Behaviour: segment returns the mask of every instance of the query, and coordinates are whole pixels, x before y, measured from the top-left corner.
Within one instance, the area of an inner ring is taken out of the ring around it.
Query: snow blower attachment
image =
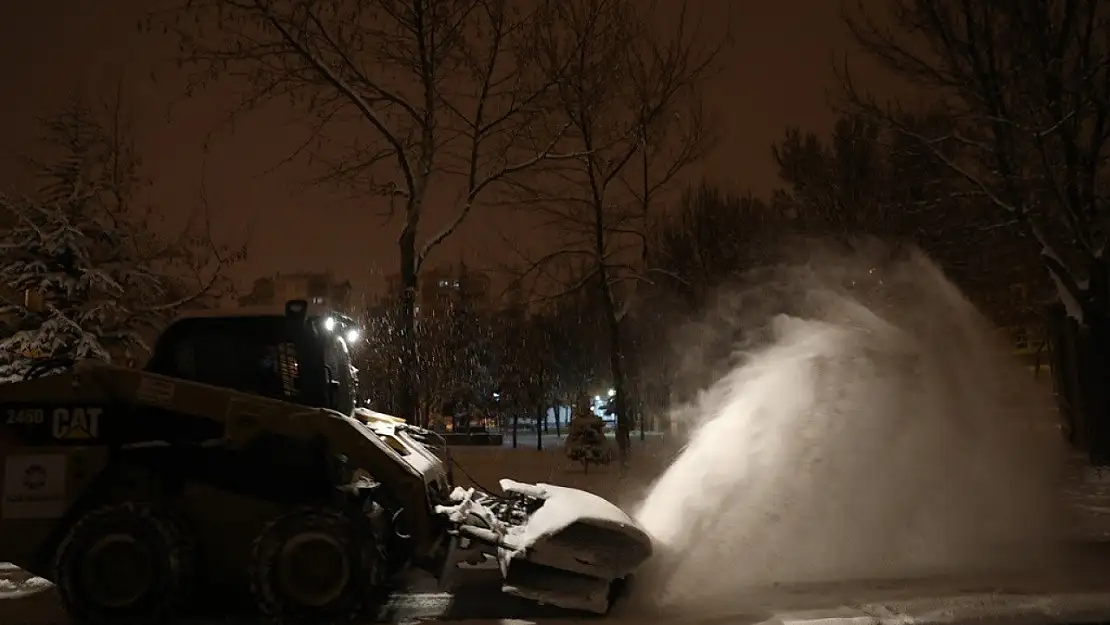
[[[497,557],[507,592],[560,607],[605,612],[612,585],[651,555],[651,543],[644,531],[614,505],[580,490],[502,482],[503,497],[454,487],[449,454],[433,433],[360,408],[349,346],[356,336],[349,320],[295,301],[278,311],[208,312],[175,322],[160,337],[146,371],[82,362],[62,371],[0,386],[0,559],[53,581],[73,623],[167,623],[187,610],[222,611],[229,593],[251,598],[258,611],[277,622],[349,622],[377,609],[391,580],[413,566],[444,576],[470,551]]]
[[[474,553],[495,555],[504,579],[503,591],[520,597],[564,608],[605,614],[614,599],[615,584],[622,582],[652,554],[651,539],[630,517],[610,502],[585,491],[544,484],[532,485],[505,479],[499,483],[505,497],[497,497],[471,489],[456,488],[452,494],[453,506],[438,506],[437,510],[459,525],[448,564],[465,559]]]

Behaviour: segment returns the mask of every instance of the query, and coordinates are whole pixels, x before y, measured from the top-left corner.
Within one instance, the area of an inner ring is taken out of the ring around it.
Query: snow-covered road
[[[1075,623],[1105,623],[1110,617],[1110,592],[1089,593],[1026,594],[982,593],[920,597],[908,599],[840,604],[802,610],[775,610],[758,608],[703,616],[651,613],[625,610],[604,620],[613,623],[640,623],[656,625],[898,625],[952,625],[964,623],[991,623],[1021,625],[1041,625]],[[380,623],[408,623],[426,621],[512,624],[537,623],[548,625],[599,619],[595,617],[579,617],[503,595],[493,590],[475,591],[460,594],[438,593],[411,593],[394,595],[376,621]],[[66,623],[48,592],[7,599],[0,606],[0,621],[14,625],[62,625]],[[228,625],[228,620],[220,619],[221,625]],[[199,622],[190,625],[210,625]]]
[[[696,614],[659,612],[632,601],[621,606],[606,622],[663,625],[905,625],[980,623],[1039,625],[1071,623],[1104,623],[1110,621],[1110,551],[1104,547],[1078,553],[1068,564],[1032,575],[961,580],[935,579],[781,586],[738,593],[732,607]],[[408,623],[432,620],[438,621],[522,625],[529,623],[552,625],[584,620],[566,612],[504,595],[480,573],[455,593],[431,592],[427,584],[418,583],[414,591],[393,595],[378,617],[377,622]],[[15,569],[0,570],[0,621],[7,625],[66,625],[51,589]]]
[[[815,584],[774,587],[738,592],[731,607],[695,614],[665,613],[641,607],[634,601],[621,607],[605,622],[633,624],[674,625],[906,625],[977,623],[1015,624],[1110,623],[1110,472],[1101,475],[1088,471],[1077,471],[1069,485],[1069,495],[1078,514],[1077,541],[1069,557],[1051,570],[1004,578],[907,580],[870,583]],[[515,625],[530,623],[553,625],[583,620],[557,609],[518,600],[498,592],[493,572],[471,572],[464,588],[454,593],[436,592],[430,584],[418,583],[407,592],[394,595],[380,615],[379,622],[416,622],[428,620]],[[48,583],[0,562],[0,622],[4,625],[65,625],[66,620]]]

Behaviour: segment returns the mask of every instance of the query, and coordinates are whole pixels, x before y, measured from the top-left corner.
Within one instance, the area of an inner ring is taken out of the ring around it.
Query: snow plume
[[[651,489],[635,515],[657,542],[657,555],[636,586],[663,607],[719,608],[740,590],[776,583],[902,578],[1008,569],[1011,564],[1037,565],[1033,555],[1050,554],[1057,512],[1055,482],[1062,467],[1063,447],[1044,398],[1033,396],[1030,374],[1008,358],[995,330],[931,262],[914,250],[879,250],[813,257],[802,267],[775,270],[755,287],[722,302],[757,301],[760,320],[751,319],[748,305],[734,315],[725,339],[731,341],[736,326],[749,328],[739,363],[679,411],[698,421],[687,447]],[[711,333],[701,343],[723,340]]]

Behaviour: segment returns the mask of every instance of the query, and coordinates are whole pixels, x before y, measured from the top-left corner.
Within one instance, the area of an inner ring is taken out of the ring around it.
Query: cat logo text
[[[99,436],[99,422],[103,409],[96,407],[76,407],[72,408],[58,408],[53,410],[52,417],[52,434],[55,439],[72,440],[93,439]]]

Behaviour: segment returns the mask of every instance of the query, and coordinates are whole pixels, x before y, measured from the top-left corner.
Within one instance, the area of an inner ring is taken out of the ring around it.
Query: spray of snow
[[[684,451],[654,485],[634,516],[656,541],[657,555],[637,584],[641,597],[666,608],[725,609],[739,590],[779,583],[905,578],[1007,569],[1012,565],[1039,566],[1052,551],[1057,517],[1056,481],[1062,466],[1062,446],[1044,398],[1032,395],[1029,373],[1008,359],[992,327],[934,265],[916,251],[826,256],[801,268],[778,269],[742,298],[757,293],[760,321],[749,319],[753,306],[733,307],[731,329],[745,327],[745,337],[761,336],[756,345],[743,343],[736,365],[679,412],[699,420]],[[709,344],[734,337],[702,337]]]

